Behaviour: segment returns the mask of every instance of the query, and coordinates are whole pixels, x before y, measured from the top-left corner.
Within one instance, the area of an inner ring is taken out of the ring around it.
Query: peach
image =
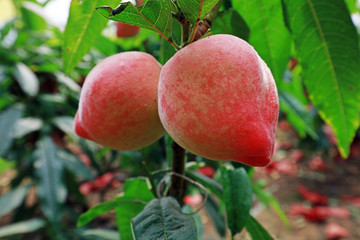
[[[129,38],[134,36],[137,35],[140,29],[140,27],[120,22],[116,22],[117,32],[116,32],[118,37],[121,38]],[[143,5],[143,0],[137,0],[136,2],[135,0],[135,5],[140,7],[141,6]],[[132,2],[134,2],[133,0]]]
[[[251,45],[241,39],[234,36],[221,34],[205,38],[190,44],[176,53],[161,69],[158,93],[159,115],[165,129],[168,133],[180,146],[193,153],[209,159],[238,161],[251,166],[266,166],[270,161],[273,153],[275,132],[279,110],[279,103],[276,85],[270,70]]]
[[[108,57],[95,66],[89,73],[85,80],[80,97],[79,108],[75,118],[75,132],[82,137],[114,149],[125,150],[135,150],[149,145],[161,137],[165,132],[159,119],[157,107],[157,90],[161,66],[154,57],[146,53],[140,52],[124,52]]]
[[[140,28],[140,27],[120,22],[116,22],[117,32],[116,32],[118,37],[121,38],[129,38],[135,36],[139,32]]]

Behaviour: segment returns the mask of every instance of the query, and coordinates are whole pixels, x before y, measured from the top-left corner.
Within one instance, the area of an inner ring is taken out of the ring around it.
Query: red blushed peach
[[[164,134],[164,130],[158,116],[157,103],[157,90],[161,66],[154,57],[146,53],[140,52],[124,52],[108,57],[95,66],[90,72],[86,78],[80,97],[79,108],[75,118],[75,132],[80,136],[114,149],[125,150],[132,150],[141,148],[151,144],[158,139]]]
[[[253,166],[264,166],[269,163],[273,153],[275,132],[279,110],[279,105],[276,85],[270,70],[251,45],[239,38],[229,35],[214,35],[192,43],[176,53],[163,67],[160,76],[158,95],[159,115],[165,129],[174,140],[181,146],[191,152],[209,159],[238,161]]]
[[[140,27],[120,22],[116,22],[117,32],[116,32],[118,37],[121,38],[127,38],[135,36],[139,32],[140,28]]]

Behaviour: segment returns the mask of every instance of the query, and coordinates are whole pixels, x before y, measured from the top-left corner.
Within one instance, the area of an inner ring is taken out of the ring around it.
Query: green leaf
[[[30,219],[32,220],[28,220],[11,224],[0,228],[0,237],[6,237],[14,235],[23,234],[33,232],[45,226],[45,221],[41,219]]]
[[[70,89],[75,92],[80,93],[81,89],[81,88],[75,81],[68,77],[64,74],[60,72],[56,73],[55,74],[58,82],[64,85]]]
[[[179,240],[198,239],[196,225],[194,219],[190,216],[183,214],[177,201],[173,198],[169,197],[158,199],[154,199],[148,204],[146,206],[142,212],[132,219],[131,223],[135,240],[159,239],[174,239]]]
[[[186,171],[186,175],[187,175],[195,180],[204,186],[221,199],[222,198],[223,190],[222,185],[212,179],[205,176],[195,171]]]
[[[358,5],[357,0],[345,0],[345,1],[350,12],[350,13],[354,13],[358,11],[359,10],[359,6]]]
[[[32,132],[37,131],[43,126],[43,122],[42,120],[37,118],[33,118],[29,117],[30,118],[22,118],[16,121],[14,128],[14,131],[12,136],[15,138],[20,138]]]
[[[160,57],[160,62],[163,66],[176,52],[175,48],[167,41],[163,38],[161,40]]]
[[[315,130],[314,126],[313,121],[306,110],[304,105],[301,103],[295,98],[290,94],[284,91],[279,91],[280,109],[286,113],[289,121],[295,128],[299,134],[300,136],[305,137],[306,133],[310,135],[312,138],[317,139],[318,137]]]
[[[219,13],[214,22],[211,28],[214,35],[215,34],[230,34],[236,36],[245,40],[249,40],[250,30],[244,19],[242,18],[238,12],[233,9],[228,9],[230,10],[224,11]]]
[[[14,75],[20,86],[23,91],[28,95],[32,97],[36,96],[38,94],[39,90],[39,81],[37,77],[25,64],[21,63],[17,63],[15,66]]]
[[[123,187],[124,191],[124,196],[129,197],[136,197],[144,201],[149,201],[154,198],[154,197],[151,191],[150,183],[149,183],[147,178],[143,177],[138,177],[136,178],[130,178],[126,180]]]
[[[127,199],[132,201],[123,202],[116,207],[116,212],[117,224],[122,240],[133,240],[131,226],[131,219],[133,218],[142,211],[147,203],[155,197],[151,192],[149,184],[146,178],[135,178],[133,179],[127,179],[124,185],[124,196],[117,197],[117,200],[125,201]]]
[[[111,201],[103,202],[93,207],[86,212],[80,215],[80,216],[77,223],[77,227],[79,227],[83,226],[91,221],[95,218],[100,215],[108,212],[114,209],[115,209],[118,204],[121,204],[121,201],[115,200]]]
[[[275,197],[268,191],[262,188],[262,184],[259,180],[259,182],[253,184],[252,187],[255,195],[256,195],[260,202],[261,202],[267,207],[269,207],[270,206],[276,213],[280,218],[286,227],[290,228],[290,224],[288,219],[286,215],[282,209],[279,203]]]
[[[360,71],[359,64],[360,60],[358,35],[352,22],[347,8],[343,0],[335,0],[331,1],[323,0],[309,0],[305,1],[301,0],[284,0],[285,12],[292,31],[300,61],[303,68],[304,82],[309,94],[310,99],[314,104],[323,120],[332,127],[337,138],[339,151],[343,157],[347,157],[349,153],[349,147],[359,126],[360,96]]]
[[[77,136],[74,131],[74,117],[66,116],[58,116],[53,119],[53,123],[61,130],[67,134],[73,137],[77,138]]]
[[[45,30],[47,25],[46,21],[42,15],[43,15],[43,8],[42,8],[38,5],[29,1],[22,1],[22,7],[20,8],[22,20],[21,22],[24,24],[24,29],[41,30]]]
[[[86,180],[90,180],[94,179],[94,177],[89,167],[88,167],[76,156],[67,151],[58,149],[56,152],[57,160],[61,162],[64,166],[66,168],[75,174],[76,176],[81,177]]]
[[[210,196],[209,194],[208,199],[205,205],[205,208],[209,216],[213,222],[215,227],[217,231],[221,237],[225,237],[226,233],[226,222],[224,216],[224,215],[220,210],[219,205],[211,195]]]
[[[15,162],[14,161],[10,162],[9,163],[6,159],[0,158],[0,174],[6,170],[10,168],[13,168],[15,166]]]
[[[170,4],[168,0],[147,0],[142,7],[138,7],[134,6],[131,2],[125,2],[121,4],[115,9],[108,6],[101,6],[96,9],[105,17],[111,20],[122,22],[155,31],[161,35],[166,39],[169,39],[171,36],[171,29],[172,23],[171,8]]]
[[[238,11],[245,20],[250,29],[250,35],[249,42],[256,50],[269,67],[274,76],[277,83],[282,80],[290,55],[291,38],[283,20],[283,16],[281,0],[252,0],[242,1],[232,0],[234,9]]]
[[[198,213],[193,213],[193,208],[191,206],[187,205],[183,205],[182,210],[183,213],[186,214],[191,214],[195,222],[197,229],[197,234],[198,238],[203,239],[202,237],[204,233],[205,229],[203,224],[202,221],[202,216]]]
[[[199,20],[200,20],[204,19],[207,14],[212,10],[219,1],[220,0],[177,0],[177,4],[181,7],[180,8],[183,12],[186,18],[190,20],[193,25],[196,21],[199,15]]]
[[[0,218],[6,214],[10,212],[19,206],[24,200],[30,187],[29,185],[24,185],[26,186],[20,186],[8,192],[0,198],[0,207],[1,205],[0,212]]]
[[[96,239],[103,240],[120,240],[119,237],[119,235],[117,231],[101,229],[89,229],[82,232],[82,236],[89,237],[95,237]]]
[[[100,215],[114,209],[116,210],[117,223],[119,231],[121,235],[121,240],[132,239],[131,226],[131,219],[143,210],[145,206],[150,200],[154,198],[153,194],[149,188],[149,184],[146,178],[135,178],[131,179],[127,179],[124,185],[124,192],[122,196],[116,198],[112,201],[104,202],[97,205],[90,209],[86,212],[81,215],[76,226],[80,227],[88,223],[95,218]]]
[[[107,22],[107,20],[97,13],[95,8],[100,5],[109,4],[109,0],[73,0],[71,3],[69,16],[67,24],[65,29],[64,36],[64,40],[62,52],[64,65],[64,72],[68,75],[74,68],[83,57],[86,53],[87,54],[101,33]],[[110,1],[114,2],[115,0]]]
[[[257,220],[250,216],[246,226],[247,231],[248,231],[251,236],[253,240],[274,240],[270,235],[257,221]]]
[[[221,176],[223,188],[223,200],[225,204],[226,209],[228,226],[233,236],[241,231],[245,226],[249,217],[250,211],[252,204],[252,190],[250,181],[248,177],[247,173],[244,168],[228,169],[224,166],[220,168],[221,172]]]
[[[41,206],[45,216],[51,221],[55,222],[59,221],[62,214],[60,207],[64,201],[66,197],[67,192],[65,187],[62,181],[63,166],[56,156],[56,147],[52,141],[49,137],[45,137],[38,142],[37,148],[35,154],[36,159],[35,166],[35,172],[38,179],[38,187],[37,192],[38,196],[41,201]]]
[[[12,136],[14,127],[17,120],[22,116],[23,112],[23,107],[20,105],[16,105],[11,107],[0,113],[0,156],[2,156],[7,150],[10,147],[13,140]]]
[[[94,47],[102,53],[107,56],[110,56],[115,54],[119,51],[117,49],[117,45],[115,42],[108,38],[103,36],[99,36],[96,40],[94,44]]]

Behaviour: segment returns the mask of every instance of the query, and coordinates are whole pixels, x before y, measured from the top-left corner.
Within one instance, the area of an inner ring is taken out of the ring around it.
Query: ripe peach
[[[140,27],[131,25],[129,24],[118,22],[116,22],[117,32],[117,36],[120,38],[129,38],[134,36],[137,35],[140,29]],[[136,6],[142,6],[143,4],[143,0],[138,0],[134,2]]]
[[[270,70],[254,49],[246,42],[234,36],[228,35],[214,35],[192,43],[176,53],[163,67],[160,76],[158,95],[159,115],[165,129],[178,144],[189,151],[209,159],[238,161],[253,166],[264,166],[269,163],[273,153],[275,132],[279,110],[279,105],[276,85]]]
[[[129,38],[134,36],[139,32],[140,28],[140,27],[120,22],[116,22],[117,32],[116,32],[118,37],[121,38]]]
[[[103,60],[92,69],[86,78],[80,97],[79,108],[75,118],[75,132],[80,136],[94,141],[108,147],[121,150],[132,150],[141,148],[146,146],[157,140],[164,134],[164,130],[159,119],[157,108],[157,90],[161,66],[154,57],[146,53],[140,52],[124,52],[109,57]]]

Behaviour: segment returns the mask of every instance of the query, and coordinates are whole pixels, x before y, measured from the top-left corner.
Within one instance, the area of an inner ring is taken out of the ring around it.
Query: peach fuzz
[[[80,136],[111,148],[121,150],[132,150],[139,149],[148,145],[159,139],[165,132],[159,119],[157,107],[157,90],[161,66],[154,57],[146,53],[140,52],[124,52],[106,58],[94,67],[87,76],[81,92],[79,106],[75,119],[75,132]]]
[[[190,44],[178,52],[164,65],[160,75],[158,94],[159,115],[165,129],[169,134],[180,146],[193,153],[209,159],[238,161],[251,166],[266,166],[270,161],[273,153],[275,132],[279,110],[279,103],[276,85],[270,70],[251,45],[241,39],[231,35],[219,34],[202,39]]]

